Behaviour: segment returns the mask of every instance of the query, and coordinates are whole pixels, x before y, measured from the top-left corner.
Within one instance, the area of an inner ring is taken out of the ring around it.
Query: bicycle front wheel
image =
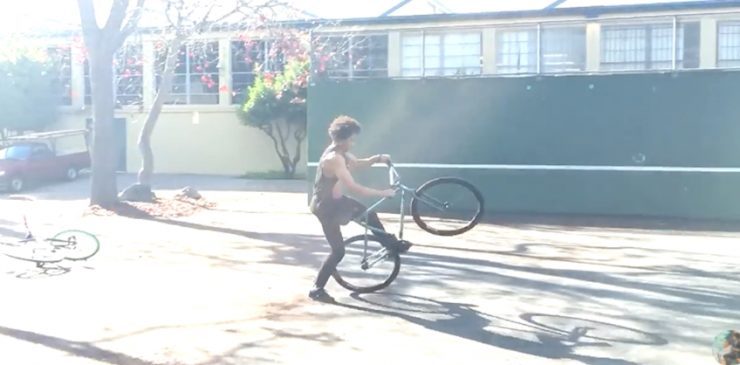
[[[59,251],[63,255],[66,260],[77,261],[86,260],[93,256],[99,251],[100,245],[99,241],[95,235],[84,231],[76,230],[65,230],[46,240]]]
[[[361,235],[345,240],[345,256],[333,274],[334,279],[343,287],[351,291],[359,293],[370,293],[386,288],[396,279],[400,269],[400,258],[398,253],[387,249],[381,243],[380,238],[372,235]]]
[[[484,201],[481,193],[471,183],[459,178],[446,177],[430,180],[417,189],[411,202],[411,211],[413,219],[421,229],[433,234],[443,236],[452,236],[461,234],[468,231],[477,225],[482,217],[484,210]]]

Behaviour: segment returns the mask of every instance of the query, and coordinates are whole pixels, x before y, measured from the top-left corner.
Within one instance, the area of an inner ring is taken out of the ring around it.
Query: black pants
[[[347,225],[350,221],[360,216],[367,208],[361,203],[351,198],[345,196],[339,199],[329,202],[324,202],[322,206],[318,207],[312,203],[313,213],[317,216],[321,224],[325,236],[331,248],[331,253],[324,261],[315,282],[316,288],[323,288],[326,284],[345,254],[344,241],[340,226]],[[367,221],[368,225],[374,228],[386,232],[376,213],[370,211]],[[393,242],[395,237],[390,234],[385,234],[373,233],[376,235],[384,238],[385,243]]]

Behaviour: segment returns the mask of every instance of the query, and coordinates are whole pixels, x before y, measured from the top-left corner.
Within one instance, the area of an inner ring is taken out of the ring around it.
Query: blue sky
[[[0,13],[0,33],[19,32],[30,28],[40,32],[46,29],[75,28],[79,25],[76,0],[23,0],[10,7],[5,7],[4,11]],[[324,18],[374,17],[379,15],[399,2],[401,0],[290,0],[298,7]],[[500,11],[534,9],[540,9],[550,4],[554,0],[435,0],[442,3],[453,12],[466,13],[471,12]],[[567,0],[561,7],[651,3],[662,2],[671,2],[676,0]],[[412,13],[422,7],[426,0],[416,0],[406,9],[406,13]],[[111,0],[95,0],[100,9],[106,10]]]

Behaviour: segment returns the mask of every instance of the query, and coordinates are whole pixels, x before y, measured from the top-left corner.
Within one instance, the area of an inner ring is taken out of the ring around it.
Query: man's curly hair
[[[342,141],[347,139],[351,137],[352,135],[357,134],[361,131],[361,127],[360,123],[356,120],[346,115],[342,115],[334,119],[330,125],[328,130],[329,134],[333,141]]]

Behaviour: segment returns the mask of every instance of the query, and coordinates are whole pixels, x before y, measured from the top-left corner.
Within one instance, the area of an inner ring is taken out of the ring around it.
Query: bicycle
[[[455,236],[469,231],[479,223],[484,213],[484,201],[482,195],[476,187],[464,179],[453,177],[442,177],[429,180],[416,189],[411,188],[401,183],[401,178],[393,163],[387,162],[390,186],[397,191],[396,197],[400,196],[400,225],[398,235],[399,240],[403,239],[406,210],[406,199],[411,196],[410,209],[414,221],[423,231],[440,236]],[[354,221],[365,228],[365,233],[345,240],[345,256],[333,274],[335,281],[344,288],[357,293],[370,293],[386,288],[395,280],[400,271],[400,253],[386,246],[382,239],[371,233],[382,233],[368,224],[368,215],[376,208],[386,201],[394,198],[383,198],[372,205]],[[357,268],[361,270],[356,273],[349,271]],[[467,206],[460,197],[467,198]]]
[[[24,226],[26,231],[25,238],[12,242],[0,241],[0,245],[6,248],[2,253],[7,256],[18,260],[34,262],[40,268],[47,264],[60,262],[65,260],[74,261],[83,261],[92,257],[97,254],[100,248],[100,243],[97,237],[91,233],[80,230],[64,230],[56,234],[49,238],[39,239],[36,238],[29,227],[27,218],[24,214],[23,219]],[[21,200],[33,200],[29,198],[10,197],[10,199]]]

